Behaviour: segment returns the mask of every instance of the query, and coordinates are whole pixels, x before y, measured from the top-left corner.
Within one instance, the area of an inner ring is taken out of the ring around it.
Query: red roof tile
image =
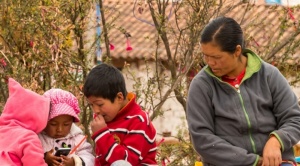
[[[294,22],[300,20],[300,7],[294,7],[290,9],[288,7],[280,6],[276,5],[272,6],[264,5],[252,5],[248,6],[245,4],[237,7],[227,14],[225,15],[232,17],[238,21],[241,25],[244,30],[245,34],[245,39],[247,43],[247,47],[256,50],[261,56],[265,56],[269,53],[277,46],[281,44],[286,40],[293,36],[298,28],[298,35],[295,42],[298,42],[298,47],[300,43],[299,26],[295,27]],[[286,50],[282,50],[275,55],[277,56],[282,56]],[[295,56],[300,56],[300,49],[296,49]],[[289,14],[289,10],[293,11]],[[287,49],[292,49],[291,47]],[[292,55],[289,56],[292,57]]]
[[[148,8],[146,3],[140,2],[136,4],[132,1],[121,0],[117,1],[112,0],[110,1],[104,1],[105,15],[109,30],[109,34],[108,34],[111,44],[115,45],[115,50],[111,50],[111,56],[115,59],[124,59],[128,60],[133,59],[154,58],[155,49],[156,49],[157,32],[153,24],[149,9]],[[255,5],[249,5],[245,4],[236,7],[231,11],[224,15],[230,16],[237,20],[241,25],[245,32],[245,38],[247,41],[249,47],[257,50],[259,54],[265,54],[269,50],[265,50],[267,45],[273,44],[279,41],[285,40],[294,31],[293,20],[288,13],[287,7],[279,6]],[[129,39],[131,45],[133,49],[132,51],[126,51],[126,38],[123,32],[128,32],[131,36]],[[296,21],[300,19],[300,5],[298,8],[294,7],[292,14]],[[161,46],[158,50],[160,57],[158,58],[166,59],[164,46],[161,43]],[[166,13],[170,15],[170,22],[173,22],[173,13],[170,12],[171,6],[170,4]],[[278,39],[282,28],[285,29],[281,32],[285,35]],[[282,26],[282,21],[287,23],[285,27]],[[102,49],[106,49],[105,48],[102,42]],[[181,25],[185,22],[181,21]],[[300,54],[298,51],[297,55]]]
[[[155,58],[156,43],[158,36],[157,32],[151,18],[150,12],[146,4],[142,3],[127,2],[126,0],[122,1],[104,1],[104,7],[106,11],[106,15],[105,16],[109,25],[109,32],[108,34],[110,42],[115,46],[115,49],[111,51],[111,57],[119,59],[132,59]],[[127,44],[126,43],[126,38],[123,32],[128,32],[131,36],[129,39],[130,44],[133,49],[132,51],[126,51]],[[157,58],[166,59],[165,50],[161,42],[161,46],[157,49],[159,57]],[[170,15],[170,22],[172,18],[171,4],[166,12]],[[102,42],[102,49],[106,49],[105,48]],[[110,22],[115,19],[113,23]]]

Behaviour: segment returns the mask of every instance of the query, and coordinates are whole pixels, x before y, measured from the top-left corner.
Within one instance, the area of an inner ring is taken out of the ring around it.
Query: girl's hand
[[[51,166],[58,166],[60,165],[61,157],[58,157],[53,155],[54,149],[51,149],[51,150],[45,153],[44,159],[47,164]]]
[[[66,156],[61,156],[62,160],[62,162],[60,166],[75,166],[75,162],[73,158],[74,157],[70,158]]]

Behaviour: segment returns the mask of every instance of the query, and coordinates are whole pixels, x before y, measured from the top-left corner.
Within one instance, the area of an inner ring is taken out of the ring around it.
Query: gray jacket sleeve
[[[194,79],[191,84],[189,90],[187,102],[187,118],[189,131],[191,136],[192,142],[196,151],[204,158],[204,162],[219,166],[221,165],[240,166],[248,166],[256,164],[259,156],[255,154],[246,152],[246,150],[236,146],[234,146],[228,142],[214,134],[215,133],[214,124],[214,112],[212,102],[212,90],[210,86],[213,83],[208,83],[206,79],[201,78],[198,74]]]
[[[300,139],[300,109],[298,104],[298,100],[295,94],[292,90],[289,84],[282,74],[277,70],[279,69],[272,67],[274,66],[267,65],[267,67],[273,68],[271,73],[270,80],[268,80],[271,93],[273,97],[273,101],[274,105],[273,112],[277,120],[278,129],[272,132],[279,140],[281,144],[282,151],[290,150],[294,144],[295,145]]]

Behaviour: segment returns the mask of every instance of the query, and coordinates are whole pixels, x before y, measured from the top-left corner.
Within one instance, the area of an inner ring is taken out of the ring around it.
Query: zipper
[[[252,136],[251,129],[250,131],[251,127],[251,123],[247,112],[244,106],[243,98],[242,97],[240,93],[240,90],[239,85],[236,90],[239,96],[241,104],[242,104],[242,107],[244,114],[245,115],[248,126],[248,133],[250,138],[250,142],[251,142],[253,152],[256,153],[256,146]]]
[[[245,115],[248,126],[248,132],[250,140],[252,147],[253,152],[256,153],[256,146],[252,136],[251,129],[250,131],[251,127],[251,123],[247,112],[244,106],[243,98],[242,97],[240,93],[240,86],[243,82],[245,80],[245,76],[240,83],[240,85],[235,85],[235,87],[234,87],[230,84],[226,82],[222,81],[223,80],[215,76],[211,73],[210,75],[213,77],[217,78],[219,81],[226,84],[232,88],[238,93],[240,99],[240,103],[241,102],[244,114]]]

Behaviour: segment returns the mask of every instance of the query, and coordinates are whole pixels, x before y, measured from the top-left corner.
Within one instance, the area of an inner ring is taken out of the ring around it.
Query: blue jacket
[[[255,166],[260,156],[262,156],[264,146],[271,133],[278,138],[282,148],[282,159],[294,161],[293,147],[300,139],[300,110],[298,104],[298,100],[287,81],[277,68],[261,60],[256,54],[249,50],[244,53],[248,56],[246,71],[245,75],[238,89],[236,89],[213,74],[208,66],[204,67],[195,77],[192,81],[189,90],[187,102],[187,117],[188,125],[194,147],[201,156],[205,165],[212,165],[221,166],[225,165],[232,166]]]

